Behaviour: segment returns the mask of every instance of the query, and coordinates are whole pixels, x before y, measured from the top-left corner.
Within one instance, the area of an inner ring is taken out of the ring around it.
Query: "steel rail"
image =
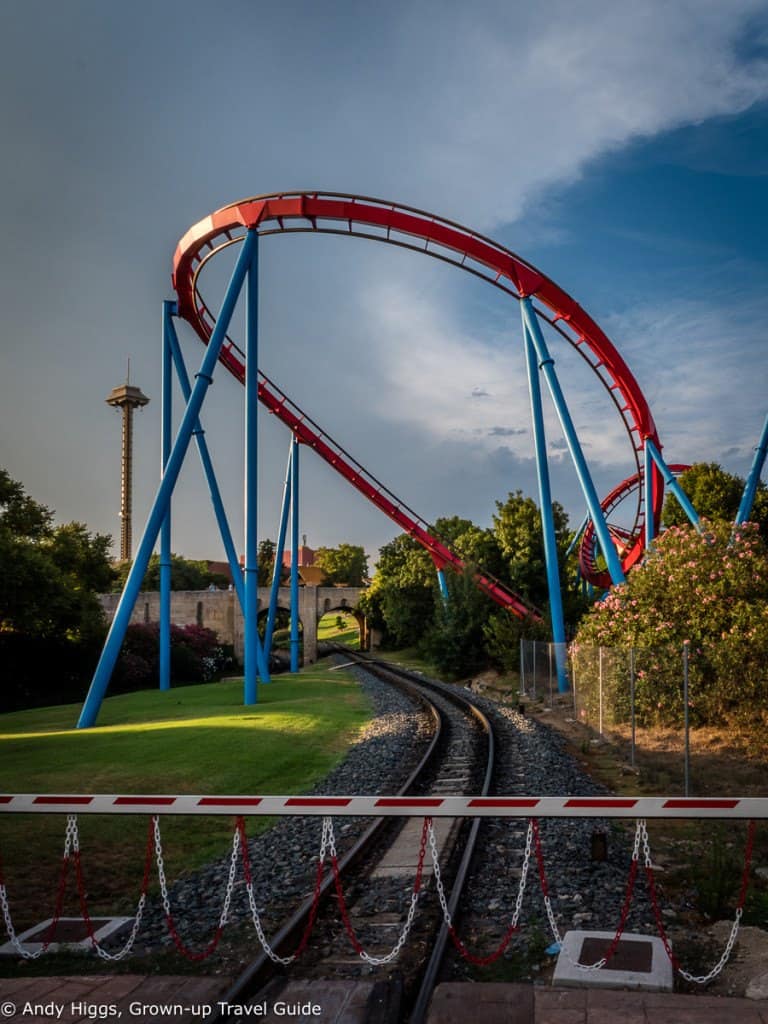
[[[240,1005],[265,985],[277,972],[276,966],[263,950],[220,998],[220,1003]],[[402,680],[398,685],[423,704],[434,724],[434,732],[427,749],[420,760],[398,792],[398,796],[405,796],[414,789],[422,775],[428,770],[436,754],[443,732],[442,717],[436,707],[428,700],[423,691]],[[305,927],[313,905],[313,896],[309,896],[297,909],[268,942],[277,954],[286,955],[295,946]],[[345,854],[339,857],[338,866],[340,873],[353,866],[365,856],[388,822],[386,816],[377,817]],[[320,890],[321,906],[335,890],[333,873],[329,871],[324,877]],[[217,1009],[209,1019],[212,1024],[230,1017]]]
[[[646,437],[658,445],[658,436],[648,404],[626,363],[598,325],[569,295],[527,261],[492,240],[449,220],[400,204],[342,193],[312,191],[274,193],[252,197],[222,208],[192,227],[179,242],[174,259],[173,282],[177,292],[179,314],[187,319],[205,343],[213,328],[213,316],[199,297],[196,279],[209,254],[238,240],[238,231],[256,227],[260,234],[287,233],[299,231],[353,235],[404,246],[445,260],[481,277],[517,298],[531,297],[551,311],[547,318],[577,349],[587,348],[593,358],[586,359],[610,393],[627,426],[637,466]],[[659,518],[663,501],[663,478],[654,465],[652,494],[654,522]],[[621,561],[627,569],[641,558],[645,540],[641,532]],[[230,369],[239,362],[233,342],[221,358]],[[621,395],[621,405],[613,392]],[[543,315],[539,304],[536,315]]]
[[[633,543],[638,531],[642,531],[645,517],[643,494],[644,473],[641,469],[636,474],[623,480],[601,502],[601,507],[606,517],[631,493],[637,492],[638,505],[641,510],[640,515],[636,514],[634,525],[626,531],[620,530],[618,534]],[[597,539],[591,518],[585,527],[579,547],[579,567],[583,577],[595,586],[607,589],[611,586],[610,576],[607,570],[599,568],[597,562]],[[684,472],[691,467],[686,464],[671,464],[668,468],[675,476]]]

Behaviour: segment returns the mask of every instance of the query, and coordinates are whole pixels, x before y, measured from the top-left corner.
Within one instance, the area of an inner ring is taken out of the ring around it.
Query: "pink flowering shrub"
[[[690,527],[672,527],[659,537],[643,565],[632,571],[624,585],[615,588],[583,619],[571,652],[577,665],[593,664],[597,647],[634,649],[636,703],[641,719],[677,726],[683,718],[681,649],[687,641],[689,652],[689,709],[692,723],[702,724],[735,719],[754,721],[756,715],[768,715],[768,550],[753,524],[742,525],[731,538],[731,524],[705,521],[702,536]],[[629,713],[628,654],[619,655],[620,671],[603,671],[603,696],[609,695],[615,720],[625,720]],[[581,672],[581,691],[594,690],[594,666]]]

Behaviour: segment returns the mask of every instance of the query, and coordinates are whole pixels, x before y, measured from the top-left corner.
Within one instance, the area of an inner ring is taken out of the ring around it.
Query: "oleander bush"
[[[577,668],[577,685],[588,701],[593,698],[598,648],[612,649],[610,665],[602,658],[603,700],[609,702],[615,720],[625,720],[629,712],[627,661],[628,648],[634,648],[637,713],[647,722],[676,726],[682,721],[682,650],[685,643],[689,652],[689,708],[691,723],[701,725],[729,721],[754,723],[756,719],[768,722],[768,550],[755,525],[747,523],[734,530],[730,523],[704,520],[702,535],[690,527],[671,527],[658,538],[643,565],[634,570],[623,585],[614,588],[583,619],[571,649]]]

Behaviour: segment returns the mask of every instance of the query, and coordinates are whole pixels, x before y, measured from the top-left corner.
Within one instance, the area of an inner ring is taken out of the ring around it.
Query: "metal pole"
[[[208,486],[214,512],[229,565],[234,587],[242,612],[245,603],[243,577],[231,531],[227,518],[202,424],[199,417],[193,431],[199,455]],[[169,320],[169,339],[176,373],[185,402],[189,401],[191,390],[189,378],[173,322]],[[176,312],[176,305],[172,302],[173,316]]]
[[[767,415],[761,435],[742,497],[735,521],[735,526],[747,521],[751,513],[758,484],[768,449],[768,417]]]
[[[525,695],[525,652],[524,648],[525,640],[521,636],[520,643],[520,695]]]
[[[213,373],[250,261],[256,238],[255,230],[251,229],[247,234],[224,299],[219,317],[210,339],[198,374],[147,521],[137,553],[127,579],[78,722],[78,728],[87,728],[94,725],[125,635],[149,560],[190,442],[192,433],[208,389],[213,379]]]
[[[290,588],[291,594],[290,602],[291,608],[290,631],[290,673],[299,673],[299,593],[298,570],[299,526],[299,443],[295,436],[292,442],[291,477],[291,536],[292,542]]]
[[[270,598],[265,636],[265,650],[267,658],[271,653],[274,628],[276,616],[278,594],[282,572],[282,566],[287,528],[289,510],[291,505],[291,491],[293,440],[290,441],[284,486],[280,520],[273,575],[270,592]]]
[[[630,647],[630,693],[631,715],[631,738],[630,761],[631,767],[635,767],[636,720],[635,709],[635,676],[634,653],[634,647]]]
[[[645,447],[661,472],[665,483],[680,504],[689,520],[698,532],[702,532],[699,518],[690,500],[667,466],[657,448],[650,438],[646,438]]]
[[[603,649],[601,645],[599,648],[599,732],[602,737],[603,734]]]
[[[683,641],[683,689],[684,711],[684,796],[689,797],[690,766],[689,723],[689,641]]]
[[[254,244],[246,281],[246,354],[245,377],[245,558],[244,573],[245,595],[244,628],[244,705],[251,706],[258,702],[258,676],[266,683],[269,679],[258,635],[258,523],[257,508],[258,484],[258,245]]]
[[[447,606],[449,599],[449,593],[445,576],[444,569],[436,567],[439,590],[443,601]]]
[[[543,539],[553,641],[560,646],[557,660],[558,692],[567,692],[569,687],[566,669],[562,656],[565,642],[565,630],[560,583],[557,548],[546,447],[546,441],[540,385],[535,353],[530,333],[523,314],[523,330],[533,426]]]
[[[161,525],[159,569],[160,581],[159,635],[159,690],[164,691],[170,690],[171,578],[171,499]],[[161,480],[165,471],[170,453],[172,428],[172,362],[170,336],[172,311],[177,307],[174,301],[165,300],[162,309],[161,420]]]
[[[653,508],[653,461],[647,439],[643,449],[644,467],[644,479],[643,483],[644,489],[645,523],[645,548],[648,553],[651,549],[656,535]]]
[[[535,347],[541,370],[545,375],[586,502],[613,584],[623,583],[625,578],[617,552],[610,535],[591,476],[554,368],[554,361],[550,355],[530,298],[526,296],[521,299],[521,307],[526,327]]]

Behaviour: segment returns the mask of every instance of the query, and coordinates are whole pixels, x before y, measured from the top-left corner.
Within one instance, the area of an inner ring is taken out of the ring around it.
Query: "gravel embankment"
[[[630,863],[632,836],[621,826],[591,819],[541,820],[541,836],[553,907],[562,933],[571,928],[613,930],[618,922]],[[374,718],[345,758],[313,791],[318,794],[372,794],[394,791],[416,763],[427,739],[427,723],[407,697],[359,669],[353,669],[374,707]],[[606,792],[582,772],[565,750],[563,738],[517,711],[484,698],[476,698],[497,725],[499,773],[496,791],[511,795],[589,795]],[[525,819],[488,819],[481,829],[479,861],[463,903],[458,931],[478,954],[487,954],[506,929],[514,908],[526,831]],[[320,833],[320,818],[282,818],[274,828],[250,841],[256,901],[268,934],[311,892]],[[176,881],[170,888],[170,902],[181,933],[198,947],[208,940],[218,921],[229,868],[228,856]],[[552,942],[540,892],[537,865],[532,857],[522,918],[523,932],[515,936],[507,955],[526,949],[530,942]],[[171,946],[159,901],[148,906],[137,947],[147,951]],[[645,886],[638,871],[638,883],[626,930],[655,933],[655,927]],[[336,843],[341,854],[367,826],[367,818],[335,820]],[[242,880],[237,882],[230,918],[235,925],[249,917]],[[603,862],[590,859],[592,834],[596,829],[607,833],[608,857]],[[394,910],[387,886],[366,894],[367,902],[382,900],[381,911]],[[397,902],[405,913],[407,899]]]
[[[375,714],[345,758],[312,792],[327,795],[353,794],[366,795],[392,791],[405,781],[429,739],[427,719],[405,695],[357,668],[351,668],[371,703]],[[279,925],[283,916],[311,892],[315,874],[314,867],[320,843],[321,817],[284,817],[274,827],[248,842],[257,907],[264,916],[265,929]],[[231,861],[229,855],[183,877],[168,887],[171,909],[181,934],[196,948],[207,942],[218,922]],[[136,952],[173,947],[158,899],[147,905]],[[337,849],[341,855],[369,825],[368,818],[339,818],[334,822]],[[229,919],[234,924],[250,917],[240,867]]]

